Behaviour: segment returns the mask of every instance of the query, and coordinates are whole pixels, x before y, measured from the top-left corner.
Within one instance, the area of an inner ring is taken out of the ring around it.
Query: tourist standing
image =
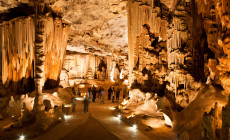
[[[123,91],[123,98],[124,100],[126,96],[128,93],[127,92],[127,88],[126,85]]]
[[[99,87],[98,94],[98,99],[101,99],[101,89],[102,91],[101,87]]]
[[[97,91],[96,90],[95,86],[93,86],[92,93],[93,98],[92,96],[92,102],[95,102],[96,96]]]
[[[88,87],[88,99],[90,99],[91,89],[91,87]]]
[[[80,96],[81,95],[79,87],[78,90],[77,95]]]
[[[113,86],[112,95],[112,102],[114,103],[115,96],[116,92],[114,87]]]
[[[72,98],[72,112],[75,112],[76,102],[76,100],[73,96]]]
[[[108,100],[111,100],[112,89],[110,85],[110,88],[108,90]]]
[[[116,92],[116,100],[119,100],[120,92],[120,88],[118,88]]]
[[[75,87],[72,87],[72,91],[75,96],[76,94]]]
[[[88,106],[89,102],[86,96],[84,100],[83,99],[84,107],[84,113],[87,113],[88,111]]]
[[[101,101],[104,105],[104,102],[105,92],[103,88],[102,87],[101,94],[102,98],[101,96]]]

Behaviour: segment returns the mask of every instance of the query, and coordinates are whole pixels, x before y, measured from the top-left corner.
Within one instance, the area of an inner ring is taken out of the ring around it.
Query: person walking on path
[[[75,112],[76,104],[76,100],[73,96],[72,98],[72,112]]]
[[[74,95],[76,95],[75,87],[72,87],[73,96]]]
[[[113,86],[112,95],[112,102],[114,103],[115,96],[116,92],[114,87]]]
[[[108,90],[108,100],[111,100],[112,89],[110,85],[110,88]]]
[[[127,92],[127,88],[126,85],[123,91],[123,98],[124,100],[127,95],[129,93]]]
[[[105,92],[103,88],[102,87],[101,94],[102,98],[101,96],[101,101],[104,105],[104,102]]]
[[[80,96],[81,96],[80,89],[78,87],[78,90],[77,95]]]
[[[92,96],[92,102],[95,102],[96,96],[97,91],[96,90],[95,86],[93,86],[92,93],[93,98]]]
[[[83,99],[84,107],[84,113],[88,113],[88,109],[89,101],[87,97],[85,97],[84,101]]]
[[[116,100],[119,100],[120,92],[120,88],[118,88],[116,92]]]
[[[101,99],[101,89],[102,91],[101,87],[99,87],[98,94],[98,99]]]
[[[89,87],[88,90],[88,99],[90,99],[91,89],[91,87]]]

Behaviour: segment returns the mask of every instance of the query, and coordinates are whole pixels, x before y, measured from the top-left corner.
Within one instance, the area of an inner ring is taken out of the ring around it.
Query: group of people
[[[98,97],[98,99],[101,99],[101,102],[104,103],[104,100],[105,92],[104,88],[100,87],[99,87],[98,91],[94,85],[93,84],[92,90],[90,86],[88,89],[88,99],[90,99],[91,92],[92,94],[92,102],[95,102],[96,97]]]
[[[92,102],[96,102],[95,101],[96,98],[101,99],[101,101],[104,105],[104,99],[106,94],[104,88],[100,87],[99,86],[98,91],[94,85],[93,85],[92,89],[90,86],[88,89],[88,99],[91,99],[90,96],[92,92]],[[111,100],[112,99],[113,104],[116,98],[116,100],[119,100],[120,94],[122,90],[123,89],[118,87],[116,90],[114,86],[113,89],[111,86],[108,90],[108,100]],[[128,89],[125,87],[123,91],[123,100],[126,97],[128,97]]]
[[[88,91],[87,95],[84,99],[83,101],[84,105],[84,112],[87,113],[88,111],[88,107],[89,101],[91,98],[91,94],[92,96],[92,102],[95,102],[96,98],[101,99],[101,103],[105,104],[104,103],[104,99],[106,94],[104,88],[100,87],[97,89],[93,84],[93,87],[88,87]],[[118,87],[116,90],[115,87],[110,87],[108,90],[108,100],[110,100],[112,99],[113,104],[115,102],[115,98],[118,102],[119,100],[120,94],[122,90],[123,89]],[[72,112],[75,112],[76,100],[76,98],[74,97],[72,99]],[[125,87],[123,91],[123,99],[129,96],[128,93],[129,95],[128,89]],[[78,95],[78,96],[82,95],[80,93],[80,89],[78,89],[77,94],[76,93],[76,92],[73,87],[72,91],[73,90],[73,95]]]
[[[113,104],[116,96],[116,100],[119,100],[120,94],[120,92],[123,90],[121,88],[117,88],[117,91],[114,86],[112,89],[111,86],[108,90],[108,100],[111,100],[111,96],[112,98],[112,99]],[[126,87],[125,87],[123,91],[123,99],[127,96],[128,98],[128,91]]]

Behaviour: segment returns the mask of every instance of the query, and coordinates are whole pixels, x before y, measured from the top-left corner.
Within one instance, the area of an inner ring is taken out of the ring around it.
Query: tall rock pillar
[[[43,0],[38,0],[40,1],[35,1],[35,6],[36,10],[35,17],[35,84],[36,94],[34,104],[34,111],[38,111],[41,109],[43,98],[42,92],[42,88],[44,84],[43,78],[44,68],[45,55],[44,54],[44,32],[45,23],[44,12],[45,4]]]

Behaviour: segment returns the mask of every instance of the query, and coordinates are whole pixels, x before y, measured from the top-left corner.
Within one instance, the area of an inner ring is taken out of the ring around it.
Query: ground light
[[[120,113],[117,117],[120,119],[121,117]]]
[[[134,128],[132,129],[136,129],[137,127],[137,125],[135,123],[132,127]]]
[[[117,108],[111,107],[108,108],[111,110],[115,110]]]
[[[19,140],[24,140],[25,138],[24,134],[23,136],[22,134],[19,138]]]
[[[64,119],[67,120],[71,119],[73,117],[70,115],[64,115]]]

